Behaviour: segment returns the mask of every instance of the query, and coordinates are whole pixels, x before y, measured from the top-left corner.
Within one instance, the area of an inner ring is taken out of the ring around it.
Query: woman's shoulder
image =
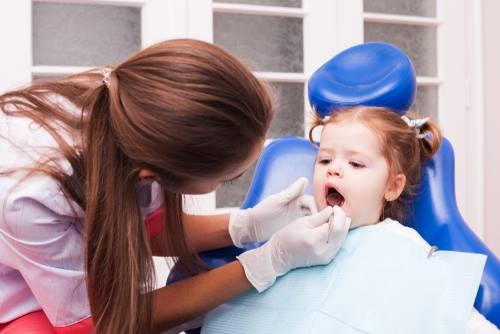
[[[0,229],[14,236],[31,239],[35,240],[39,238],[43,238],[46,233],[64,232],[69,225],[82,220],[84,215],[82,209],[75,203],[66,197],[61,189],[57,181],[48,175],[41,173],[35,173],[29,176],[24,175],[21,173],[15,173],[12,175],[0,177]]]

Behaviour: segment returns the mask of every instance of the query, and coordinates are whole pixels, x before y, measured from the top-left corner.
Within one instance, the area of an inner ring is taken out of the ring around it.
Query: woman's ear
[[[397,174],[396,176],[392,178],[388,184],[386,191],[384,195],[385,200],[390,202],[395,200],[399,197],[405,186],[406,182],[406,176],[403,174]]]
[[[139,178],[144,179],[157,179],[157,174],[148,169],[140,169],[138,174]]]

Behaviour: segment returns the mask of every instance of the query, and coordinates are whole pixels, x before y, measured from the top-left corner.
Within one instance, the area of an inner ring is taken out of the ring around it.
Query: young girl
[[[339,206],[351,220],[351,228],[376,224],[383,228],[403,235],[420,246],[428,253],[431,247],[415,230],[404,226],[404,215],[420,180],[422,163],[433,156],[437,151],[441,142],[441,134],[437,126],[428,119],[412,120],[405,116],[401,117],[397,114],[387,109],[371,107],[355,107],[336,112],[324,120],[315,115],[309,135],[311,142],[314,128],[323,126],[314,172],[313,185],[315,201],[319,210],[327,206]],[[474,309],[465,333],[497,333],[497,328]]]
[[[216,46],[195,40],[171,40],[150,47],[137,53],[116,67],[82,73],[51,82],[39,83],[0,95],[0,331],[16,328],[19,332],[31,332],[31,327],[23,328],[23,316],[42,309],[57,333],[91,333],[93,325],[95,333],[148,333],[167,329],[199,316],[219,304],[255,286],[262,290],[273,283],[277,273],[261,266],[261,261],[286,260],[285,272],[308,263],[319,263],[332,258],[338,249],[331,244],[302,246],[303,240],[320,238],[316,228],[299,231],[289,228],[289,223],[302,219],[307,202],[302,195],[306,183],[299,182],[250,210],[240,211],[231,215],[203,216],[186,215],[182,211],[182,195],[207,193],[215,190],[222,183],[238,177],[253,163],[262,148],[273,114],[273,103],[265,87],[237,60]],[[181,264],[193,271],[199,270],[194,253],[199,251],[265,240],[279,230],[275,236],[285,253],[260,255],[238,261],[161,289],[153,290],[154,283],[152,255],[176,257]],[[319,228],[325,226],[332,209],[328,208],[311,218]],[[154,225],[145,226],[143,219],[161,205],[164,220],[146,218]],[[336,235],[331,240],[344,238]]]
[[[440,309],[435,285],[422,285],[417,279],[417,296],[412,295],[413,269],[423,263],[422,269],[429,269],[425,261],[432,248],[416,231],[403,225],[405,208],[415,193],[423,163],[438,150],[441,140],[440,130],[429,119],[413,120],[382,108],[359,106],[336,111],[324,120],[315,115],[310,133],[311,143],[314,127],[323,126],[314,170],[313,183],[314,197],[318,210],[335,205],[335,216],[350,216],[352,230],[337,257],[325,268],[296,271],[286,276],[262,297],[248,294],[209,314],[204,327],[206,333],[228,333],[237,328],[249,328],[237,320],[234,325],[229,325],[230,319],[239,319],[239,309],[247,314],[251,322],[266,324],[258,328],[252,325],[252,331],[262,333],[321,333],[325,332],[346,333],[415,333],[410,329],[427,328],[432,332],[447,333],[451,331],[436,331],[434,320],[440,325],[460,327],[459,314]],[[466,325],[466,333],[497,333],[497,328],[473,308]],[[471,309],[476,289],[460,289],[456,296],[469,295],[469,304],[464,306],[466,310]],[[409,252],[407,246],[416,251],[418,262],[414,263],[407,258],[398,258],[397,252]],[[436,309],[441,314],[437,319],[421,319],[425,311]],[[410,275],[405,282],[389,280],[391,275],[404,275],[406,269]],[[385,253],[384,240],[401,245],[401,249],[394,248]],[[435,275],[442,273],[439,269],[428,273]],[[368,232],[371,238],[360,239]],[[272,237],[266,245],[275,242]],[[464,268],[461,275],[468,273]],[[333,228],[329,233],[337,233]],[[420,299],[426,304],[419,304]]]

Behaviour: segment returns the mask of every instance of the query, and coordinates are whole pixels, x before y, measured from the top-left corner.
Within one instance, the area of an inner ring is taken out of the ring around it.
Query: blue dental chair
[[[309,96],[310,102],[321,116],[326,116],[342,106],[367,105],[387,107],[402,115],[407,111],[414,101],[416,90],[416,78],[413,66],[407,56],[400,50],[392,45],[383,43],[367,43],[347,49],[333,58],[314,73],[309,82]],[[454,157],[452,144],[444,137],[439,151],[423,168],[420,189],[406,217],[405,224],[416,229],[429,244],[437,246],[440,250],[449,250],[487,254],[487,260],[474,305],[476,309],[497,326],[500,327],[500,261],[471,230],[460,215],[455,198],[454,179]],[[274,141],[266,147],[260,158],[251,184],[242,208],[252,207],[268,196],[286,188],[295,180],[302,176],[312,179],[316,149],[305,138],[285,137]],[[201,257],[211,267],[217,267],[234,260],[235,256],[246,250],[233,247],[201,253]],[[174,268],[169,278],[169,284],[186,276],[178,268]],[[312,194],[311,181],[305,193]],[[259,245],[246,245],[247,250]],[[187,333],[198,333],[195,329]]]

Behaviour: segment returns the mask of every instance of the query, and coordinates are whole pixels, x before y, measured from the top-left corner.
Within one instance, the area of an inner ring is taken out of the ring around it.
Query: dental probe
[[[332,214],[330,218],[329,217],[328,226],[328,231],[326,243],[329,243],[329,240],[330,234],[332,221],[331,223],[331,217],[335,216],[334,215],[334,213],[332,210]],[[332,204],[331,207],[333,208]]]

